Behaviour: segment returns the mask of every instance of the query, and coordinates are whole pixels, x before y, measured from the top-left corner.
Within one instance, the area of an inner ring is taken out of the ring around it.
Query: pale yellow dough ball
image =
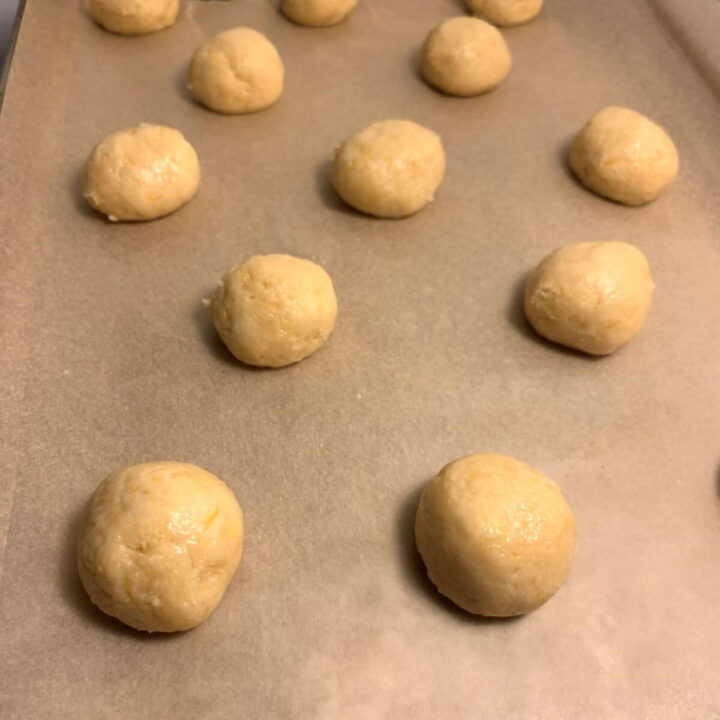
[[[95,147],[86,162],[84,172],[84,196],[91,206],[106,215],[112,221],[143,221],[158,218],[177,210],[195,195],[200,181],[200,167],[196,151],[178,130],[163,126],[142,124],[111,134]]]
[[[476,454],[461,458],[447,465],[428,484],[422,494],[416,516],[415,533],[417,547],[424,561],[430,578],[440,592],[468,612],[493,617],[515,616],[534,610],[555,594],[565,581],[570,569],[575,545],[575,523],[573,514],[557,485],[535,469],[510,457],[491,454]]]
[[[297,24],[312,27],[323,27],[335,25],[344,20],[356,6],[358,0],[281,0],[280,9],[286,17]]]
[[[282,94],[284,83],[284,67],[277,49],[264,35],[250,28],[240,27],[220,33],[200,46],[193,55],[189,71],[189,88],[199,102],[214,111],[229,114],[238,114],[260,111],[275,103]]]
[[[124,468],[103,480],[90,499],[78,540],[77,557],[80,578],[93,603],[106,613],[137,629],[152,632],[171,632],[187,630],[204,621],[220,602],[241,559],[243,543],[243,514],[232,492],[220,479],[199,467],[180,462],[152,462]]]
[[[417,212],[433,200],[434,194],[443,179],[445,168],[445,154],[439,135],[428,129],[408,120],[387,120],[370,125],[345,140],[335,152],[332,175],[333,186],[346,203],[367,214],[385,218],[401,218]]]
[[[282,254],[257,255],[232,269],[220,282],[210,302],[211,313],[217,332],[233,355],[246,364],[276,368],[296,363],[320,349],[326,342],[334,327],[338,311],[337,301],[331,278],[323,268],[308,260]]]
[[[511,26],[524,23],[534,18],[540,11],[543,5],[543,0],[466,0],[467,8],[474,14],[498,26]]]
[[[530,275],[525,285],[524,306],[527,318],[537,333],[554,342],[594,355],[605,355],[611,353],[628,341],[641,329],[650,308],[655,287],[646,258],[638,248],[623,242],[580,242],[563,246],[544,258]]]
[[[600,111],[589,120],[572,141],[569,157],[570,164],[575,174],[587,188],[598,194],[626,205],[635,206],[643,205],[658,197],[675,178],[679,167],[679,159],[674,143],[663,128],[644,116],[630,109],[619,107],[609,107]]]
[[[94,20],[105,29],[114,33],[126,35],[139,35],[156,32],[173,24],[177,17],[179,6],[179,0],[89,0],[89,9]]]
[[[426,81],[443,92],[454,95],[467,96],[483,93],[497,86],[507,77],[512,65],[511,55],[501,33],[492,25],[480,19],[469,17],[454,17],[444,21],[429,34],[422,49],[421,70]]]

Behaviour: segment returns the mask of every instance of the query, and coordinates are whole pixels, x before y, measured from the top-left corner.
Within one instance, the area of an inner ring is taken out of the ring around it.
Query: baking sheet
[[[648,2],[551,0],[536,22],[504,32],[516,63],[507,82],[486,97],[446,98],[425,86],[415,72],[418,45],[437,21],[462,10],[450,0],[363,1],[347,23],[327,31],[298,28],[279,17],[272,2],[188,2],[173,29],[132,40],[96,28],[79,2],[28,1],[0,119],[3,439],[0,515],[3,638],[0,707],[2,718],[568,718],[716,718],[720,712],[720,473],[720,146],[720,106],[712,80],[720,11],[713,0]],[[239,572],[212,619],[194,631],[167,637],[134,633],[93,609],[73,569],[78,512],[100,479],[122,465],[169,458],[199,464],[228,481],[246,512],[246,550]],[[458,612],[431,588],[412,544],[412,526],[419,489],[445,462],[475,450],[509,453],[539,468],[559,483],[576,514],[579,536],[575,563],[567,585],[543,609],[515,621],[487,621]],[[545,254],[565,241],[613,239],[636,243],[648,256],[658,289],[646,326],[634,341],[610,358],[590,359],[541,342],[524,323],[518,297],[524,274]],[[247,369],[233,361],[216,338],[200,301],[233,263],[256,252],[290,252],[323,263],[335,282],[341,309],[336,329],[325,349],[296,366],[274,372]],[[80,168],[90,148],[108,132],[143,121],[178,126],[198,150],[204,177],[198,196],[178,213],[151,224],[110,224],[91,211],[80,198]],[[328,186],[328,159],[334,145],[367,122],[407,116],[441,133],[449,168],[434,205],[402,222],[373,220],[344,208]],[[587,193],[569,176],[562,160],[567,141],[590,114],[607,104],[629,105],[662,123],[675,139],[683,165],[678,179],[659,201],[639,210],[620,207]],[[243,23],[267,33],[286,60],[286,91],[275,108],[246,118],[217,116],[193,104],[183,86],[186,66],[194,46],[218,31]]]

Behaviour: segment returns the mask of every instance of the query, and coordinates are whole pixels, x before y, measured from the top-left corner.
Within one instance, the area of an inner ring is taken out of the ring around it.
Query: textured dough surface
[[[525,286],[524,305],[527,318],[537,332],[551,341],[595,355],[609,354],[631,339],[641,328],[649,311],[655,286],[644,254],[637,247],[621,242],[581,242],[563,246],[544,258],[530,275]]]
[[[432,201],[435,192],[443,178],[445,169],[445,154],[439,135],[411,121],[403,120],[385,120],[366,127],[344,141],[335,152],[332,177],[334,187],[345,202],[364,213],[385,218],[401,218],[415,213]]]
[[[461,458],[445,466],[423,491],[416,516],[415,533],[417,547],[426,565],[429,577],[441,593],[469,612],[487,616],[504,617],[522,614],[537,608],[554,595],[564,582],[570,570],[575,544],[575,521],[571,510],[557,486],[539,471],[510,457],[491,454],[476,454]]]
[[[242,512],[231,490],[217,477],[194,465],[175,462],[153,462],[125,468],[107,477],[97,488],[90,500],[78,541],[78,568],[82,582],[92,601],[104,612],[139,630],[154,632],[172,632],[190,629],[205,620],[220,602],[241,558],[243,542],[243,519]]]
[[[284,84],[284,67],[277,49],[264,35],[250,28],[240,27],[220,33],[203,44],[194,52],[189,71],[189,88],[198,101],[214,111],[230,114],[248,113],[265,109],[277,101],[282,93]]]
[[[619,107],[609,107],[600,111],[589,120],[572,141],[569,156],[570,164],[575,174],[587,188],[600,195],[630,206],[642,205],[656,198],[676,177],[679,166],[679,159],[675,145],[664,129],[646,117],[630,109]]]
[[[422,49],[421,70],[424,77],[431,85],[448,94],[467,96],[483,93],[497,86],[507,77],[512,65],[511,56],[502,34],[492,25],[481,19],[463,16],[446,19],[429,34]]]
[[[89,0],[89,8],[92,16],[97,23],[107,30],[116,33],[126,35],[138,35],[156,32],[173,24],[177,17],[179,6],[179,0]]]
[[[84,196],[92,207],[107,215],[110,220],[138,221],[155,219],[171,213],[189,201],[197,191],[200,179],[200,166],[195,150],[179,131],[168,127],[142,124],[112,134],[106,138],[93,150],[85,164],[84,177]]]
[[[252,365],[270,367],[281,367],[300,361],[323,347],[334,327],[338,308],[332,280],[322,267],[308,260],[281,254],[255,256],[232,269],[221,281],[211,301],[211,312],[216,330],[230,351],[242,362]]]
[[[356,5],[358,0],[281,0],[281,10],[286,17],[298,24],[313,27],[322,27],[336,25],[346,18]]]
[[[467,7],[473,14],[499,26],[511,26],[524,23],[534,18],[540,11],[543,5],[543,0],[466,0]]]

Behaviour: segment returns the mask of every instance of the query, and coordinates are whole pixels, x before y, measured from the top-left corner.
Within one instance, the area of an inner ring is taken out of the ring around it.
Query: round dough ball
[[[337,300],[331,279],[324,269],[311,261],[283,254],[257,255],[232,269],[220,282],[210,304],[214,325],[221,338],[235,357],[246,364],[276,368],[289,365],[308,357],[323,346],[334,328],[337,315]]]
[[[501,33],[493,26],[483,20],[470,17],[454,17],[444,21],[429,34],[422,49],[421,71],[427,82],[445,93],[462,96],[469,96],[483,93],[497,86],[507,77],[512,65],[511,55]]]
[[[490,617],[508,617],[532,611],[552,597],[563,584],[570,570],[575,544],[575,521],[571,510],[557,486],[539,471],[510,457],[491,454],[476,454],[461,458],[447,465],[428,484],[422,494],[416,516],[415,533],[417,547],[425,563],[430,578],[440,592],[466,611]]]
[[[540,12],[544,0],[466,0],[467,8],[474,14],[496,25],[505,26],[511,26],[524,23],[534,18]]]
[[[95,147],[86,162],[84,173],[84,196],[92,207],[108,216],[111,221],[143,221],[162,217],[178,209],[195,195],[200,181],[200,166],[194,149],[178,130],[163,126],[142,124],[111,134]]]
[[[245,26],[220,33],[200,46],[194,53],[189,70],[189,87],[196,99],[205,106],[215,111],[230,114],[249,113],[265,109],[277,101],[282,93],[284,84],[284,67],[277,48],[262,34]]]
[[[563,246],[544,258],[530,275],[525,285],[524,306],[527,318],[537,333],[554,342],[594,355],[609,354],[631,339],[641,329],[651,305],[654,285],[644,253],[632,245],[620,242],[580,242]]]
[[[161,30],[173,24],[177,17],[179,6],[179,0],[89,0],[89,8],[92,16],[96,22],[108,31],[124,35],[139,35],[151,33]]]
[[[344,141],[335,153],[332,176],[333,186],[345,202],[364,213],[385,218],[399,218],[413,214],[432,201],[435,192],[443,178],[445,169],[445,153],[439,136],[427,128],[406,120],[389,120],[371,124]]]
[[[78,541],[77,556],[81,580],[93,603],[106,613],[137,629],[152,632],[175,632],[189,629],[204,621],[220,602],[241,558],[243,542],[243,519],[242,512],[231,490],[217,477],[194,465],[176,462],[152,462],[124,468],[103,480],[91,497]]]
[[[574,173],[587,188],[600,195],[630,206],[642,205],[656,198],[676,177],[679,165],[678,155],[673,141],[661,127],[642,115],[630,109],[619,107],[608,107],[595,114],[573,139],[570,149],[569,160]]]
[[[324,27],[338,24],[347,17],[357,4],[357,0],[281,0],[280,8],[283,14],[292,21],[300,25],[315,27]]]

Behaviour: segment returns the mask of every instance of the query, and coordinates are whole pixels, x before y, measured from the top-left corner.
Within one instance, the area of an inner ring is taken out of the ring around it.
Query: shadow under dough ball
[[[543,5],[543,0],[466,0],[467,9],[475,15],[482,18],[495,25],[504,26],[518,25],[529,21],[538,15]]]
[[[343,21],[357,5],[357,0],[281,0],[280,5],[281,12],[290,20],[296,24],[311,27],[326,27],[335,25]]]
[[[161,30],[173,24],[176,20],[179,8],[179,0],[89,0],[89,9],[94,20],[105,29],[116,34],[131,35],[139,35],[151,33]]]
[[[492,454],[473,454],[447,464],[425,487],[418,506],[415,528],[416,545],[432,581],[441,593],[468,612],[493,617],[506,617],[524,614],[537,608],[554,595],[566,580],[572,563],[575,544],[575,520],[572,512],[556,484],[535,469],[510,457]]]

